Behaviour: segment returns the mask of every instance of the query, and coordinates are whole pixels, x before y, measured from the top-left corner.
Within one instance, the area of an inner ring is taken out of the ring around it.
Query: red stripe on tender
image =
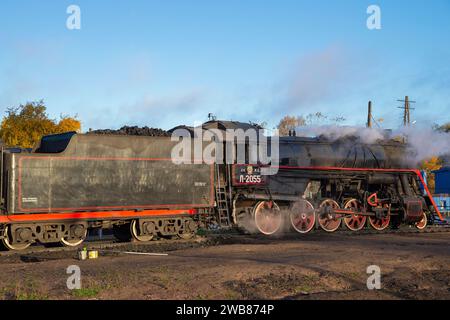
[[[108,211],[86,212],[57,213],[39,214],[20,214],[5,216],[0,216],[0,223],[24,222],[41,221],[73,220],[74,219],[92,219],[107,218],[112,219],[119,218],[123,218],[160,216],[194,214],[197,212],[194,208],[189,210],[159,210],[129,211]]]

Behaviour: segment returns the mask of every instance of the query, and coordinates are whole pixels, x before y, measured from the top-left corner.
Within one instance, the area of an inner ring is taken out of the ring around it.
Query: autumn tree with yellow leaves
[[[301,116],[285,116],[285,117],[281,119],[277,127],[280,136],[286,136],[290,133],[288,132],[294,130],[300,126],[304,126],[306,124],[306,120]]]
[[[62,116],[59,121],[50,118],[46,112],[46,108],[43,101],[29,102],[23,105],[17,107],[7,108],[6,115],[1,122],[0,131],[0,137],[5,145],[12,147],[32,148],[44,135],[74,131],[80,132],[81,128],[81,122],[74,117]]]
[[[329,124],[334,124],[336,125],[346,120],[344,117],[340,116],[331,118],[321,112],[317,112],[315,113],[311,113],[304,116],[303,115],[299,116],[290,116],[288,115],[282,118],[277,126],[278,131],[280,136],[288,136],[289,131],[293,131],[303,126],[307,126]]]

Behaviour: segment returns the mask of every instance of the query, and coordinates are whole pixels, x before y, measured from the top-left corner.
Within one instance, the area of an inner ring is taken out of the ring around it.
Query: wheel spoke
[[[319,218],[319,223],[322,229],[328,232],[333,232],[337,230],[339,228],[341,215],[339,214],[333,214],[334,217],[330,217],[328,216],[321,218]],[[322,209],[327,210],[339,209],[340,208],[339,204],[335,201],[331,199],[326,199],[318,206]]]
[[[369,217],[369,222],[372,227],[376,230],[381,231],[385,229],[389,226],[390,220],[390,216],[388,216],[383,218]]]
[[[278,206],[273,202],[270,203],[266,201],[262,201],[257,204],[254,209],[254,214],[255,224],[258,230],[262,233],[268,235],[274,234],[279,230],[281,226],[282,218],[280,210]]]
[[[300,199],[300,200],[293,204],[290,209],[290,215],[291,225],[294,230],[300,233],[308,233],[314,228],[315,224],[315,213],[313,205],[308,201],[304,199]]]
[[[344,219],[344,223],[348,229],[353,231],[357,231],[361,230],[364,226],[366,222],[367,218],[364,216],[356,214],[353,214],[349,217],[345,217]],[[353,212],[357,212],[361,211],[362,207],[361,203],[356,199],[349,199],[344,206],[344,209],[349,209],[353,211]]]

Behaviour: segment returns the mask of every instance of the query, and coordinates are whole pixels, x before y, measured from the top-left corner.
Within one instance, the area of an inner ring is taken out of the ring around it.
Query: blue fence
[[[450,194],[434,194],[433,197],[435,201],[438,208],[442,215],[444,215],[448,217],[450,217]]]

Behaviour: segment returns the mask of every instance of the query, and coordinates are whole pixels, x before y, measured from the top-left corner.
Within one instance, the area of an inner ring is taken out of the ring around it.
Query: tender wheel
[[[154,236],[152,235],[139,235],[139,221],[137,220],[133,220],[130,225],[130,231],[133,239],[143,242],[150,241],[152,240]]]
[[[321,203],[319,207],[321,211],[325,210],[327,212],[323,215],[322,212],[319,212],[319,224],[323,230],[328,232],[332,232],[336,231],[339,227],[341,223],[341,214],[332,213],[333,209],[338,209],[340,208],[339,204],[335,201],[331,199],[326,199]]]
[[[191,219],[184,221],[184,228],[183,232],[178,233],[178,235],[181,239],[185,239],[185,240],[193,238],[198,228],[197,224]]]
[[[81,239],[69,239],[71,240],[65,239],[64,238],[59,241],[65,246],[71,247],[75,247],[79,245],[84,242],[85,238]]]
[[[6,249],[11,250],[17,250],[17,251],[26,249],[27,248],[32,244],[30,243],[12,244],[11,241],[11,236],[9,230],[9,226],[6,226],[3,231],[2,237],[3,235],[2,243]]]
[[[367,217],[365,216],[355,214],[350,217],[345,217],[344,219],[344,223],[348,229],[354,231],[358,231],[364,228],[364,226],[366,223]],[[360,202],[356,199],[350,199],[345,203],[344,208],[345,209],[350,209],[354,211],[354,212],[358,212],[361,211],[362,206]]]
[[[422,219],[418,222],[415,225],[416,228],[420,230],[421,230],[425,229],[428,223],[428,219],[426,214],[424,211]]]
[[[293,204],[290,210],[290,221],[293,228],[298,232],[304,234],[309,232],[315,227],[316,216],[315,212],[314,207],[310,202],[304,199],[301,199]]]
[[[375,217],[370,216],[368,220],[371,227],[376,230],[380,231],[384,230],[389,226],[390,222],[390,216],[388,216],[384,218],[379,219]]]
[[[261,201],[255,206],[254,213],[255,224],[258,230],[262,233],[266,235],[271,235],[276,233],[280,228],[282,224],[282,216],[279,208],[275,202],[271,201]]]
[[[87,236],[87,228],[81,225],[77,225],[70,227],[73,229],[71,230],[76,236],[77,234],[77,238],[73,239],[63,238],[60,241],[61,244],[68,247],[74,247],[78,246],[82,243],[83,243]]]

